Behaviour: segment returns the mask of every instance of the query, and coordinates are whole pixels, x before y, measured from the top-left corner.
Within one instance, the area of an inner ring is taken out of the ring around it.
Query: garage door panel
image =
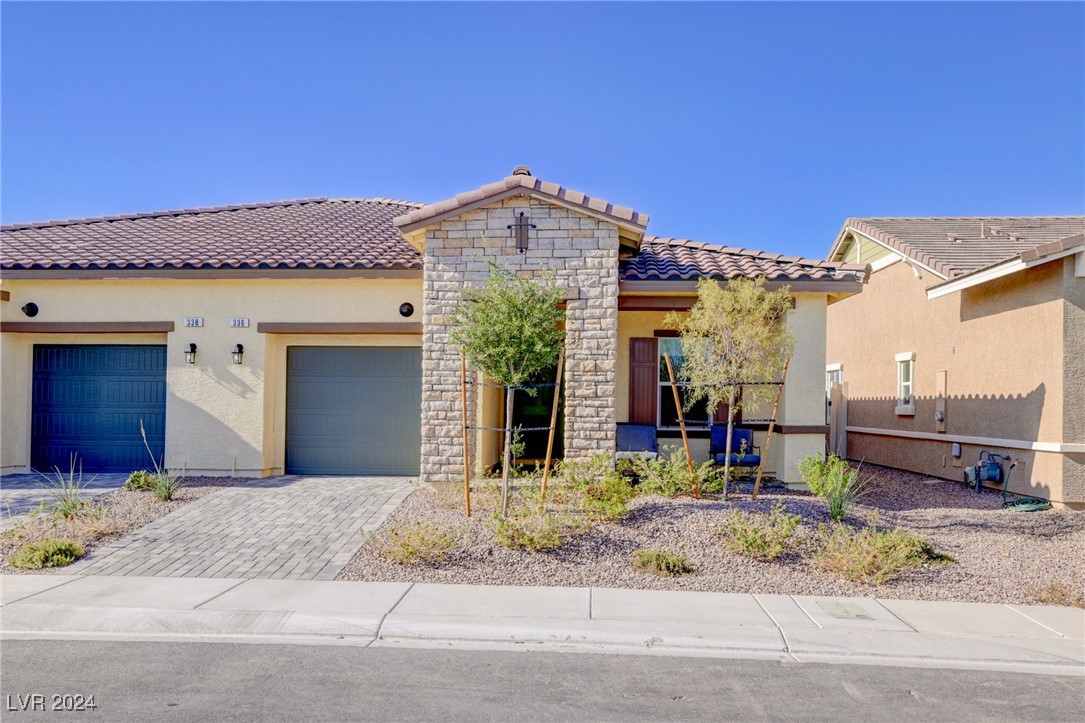
[[[85,472],[124,472],[149,466],[150,462],[140,434],[140,420],[144,425],[152,451],[159,460],[163,455],[165,419],[165,347],[157,345],[137,346],[111,345],[35,345],[34,350],[31,463],[37,470],[69,469],[73,453],[77,455]]]
[[[320,474],[384,474],[413,475],[418,473],[420,460],[421,372],[421,350],[416,347],[291,347],[288,352],[287,441],[287,471],[297,473]]]

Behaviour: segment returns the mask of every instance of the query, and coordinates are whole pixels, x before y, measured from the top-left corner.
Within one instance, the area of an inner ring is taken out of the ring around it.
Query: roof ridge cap
[[[423,203],[385,197],[338,197],[336,198],[328,198],[327,201],[334,202],[374,203],[386,205],[401,205],[419,208],[425,205]]]
[[[1056,214],[1052,215],[997,216],[878,216],[848,217],[846,222],[857,221],[889,220],[904,221],[927,220],[935,221],[954,220],[991,220],[995,219],[1006,220],[1051,219],[1062,219],[1085,220],[1085,215],[1064,214]]]
[[[0,226],[0,230],[6,231],[91,224],[197,214],[279,207],[327,202],[328,197],[309,197],[305,198],[266,202],[258,202],[202,207],[195,207],[99,216],[6,224]]]

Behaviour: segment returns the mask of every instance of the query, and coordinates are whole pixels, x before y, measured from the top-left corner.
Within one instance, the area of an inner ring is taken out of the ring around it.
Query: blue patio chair
[[[732,432],[732,442],[731,465],[735,467],[758,467],[761,463],[760,447],[753,445],[753,430],[734,428]],[[713,425],[711,431],[710,454],[716,465],[726,465],[726,441],[727,429],[726,425]]]
[[[616,459],[629,459],[635,457],[640,457],[648,459],[653,459],[658,456],[658,448],[655,425],[629,424],[617,424],[617,430]]]

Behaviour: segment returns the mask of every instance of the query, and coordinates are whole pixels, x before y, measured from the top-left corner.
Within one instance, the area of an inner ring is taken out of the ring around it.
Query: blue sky
[[[2,219],[11,222],[314,196],[399,198],[433,202],[505,176],[516,164],[527,164],[541,177],[652,214],[649,232],[820,258],[847,216],[1085,214],[1085,5],[1080,3],[732,4],[32,4],[2,3]]]

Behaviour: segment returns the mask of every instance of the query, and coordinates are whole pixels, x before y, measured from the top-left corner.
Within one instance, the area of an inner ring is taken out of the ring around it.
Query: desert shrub
[[[688,562],[686,557],[665,550],[649,549],[637,549],[634,554],[633,565],[636,570],[665,577],[675,577],[694,574],[695,570]]]
[[[83,546],[77,542],[61,539],[49,539],[38,542],[24,545],[15,553],[8,558],[7,562],[12,566],[25,569],[40,569],[46,567],[58,567],[70,564],[83,556],[85,551]]]
[[[525,504],[510,508],[508,515],[503,515],[496,509],[493,516],[493,530],[499,544],[512,549],[523,549],[537,551],[559,548],[570,537],[583,531],[583,526],[571,515],[563,511],[550,511],[540,505]]]
[[[637,495],[628,481],[616,468],[611,456],[604,453],[595,455],[588,460],[578,460],[563,464],[559,471],[566,489],[579,499],[579,507],[593,519],[615,520],[628,514],[630,501]],[[565,501],[562,494],[563,490],[554,493],[552,501],[560,504]]]
[[[172,500],[180,487],[183,477],[182,473],[177,473],[163,468],[159,473],[153,475],[150,489],[158,500],[165,502]]]
[[[138,470],[131,473],[123,486],[129,490],[148,490],[152,487],[155,477],[154,473],[144,470]]]
[[[1031,588],[1026,592],[1038,603],[1046,605],[1073,606],[1071,607],[1085,608],[1085,599],[1080,590],[1074,590],[1063,583],[1057,581],[1042,588]]]
[[[722,540],[725,548],[734,553],[764,561],[774,560],[789,549],[792,539],[802,520],[801,516],[787,514],[782,504],[776,503],[768,514],[735,510],[727,517],[724,525],[718,533]]]
[[[834,520],[843,520],[850,506],[865,493],[865,489],[869,481],[860,479],[861,465],[853,468],[847,461],[831,453],[824,460],[818,455],[809,455],[797,465],[804,481],[813,494],[826,500],[830,517]]]
[[[59,467],[54,467],[54,472],[50,475],[41,475],[42,481],[38,484],[51,496],[51,501],[44,504],[44,508],[57,517],[68,519],[73,519],[86,508],[86,503],[83,499],[83,492],[88,484],[83,482],[82,467],[77,456],[73,454],[70,461],[70,467],[67,473],[61,471]]]
[[[916,534],[898,527],[891,529],[879,528],[875,516],[865,528],[857,530],[841,523],[821,524],[814,539],[812,558],[818,568],[854,582],[876,585],[897,578],[905,569],[921,567],[925,564],[953,562],[953,558],[935,551],[930,542]]]
[[[651,494],[672,497],[693,493],[687,460],[684,451],[679,447],[664,448],[655,459],[636,458],[629,460],[628,468],[640,481],[635,491],[639,494]],[[698,483],[698,487],[701,492],[719,492],[725,488],[726,474],[724,467],[715,464],[711,460],[694,468]]]
[[[388,529],[375,541],[375,550],[382,556],[398,564],[405,565],[436,565],[445,561],[450,551],[455,547],[456,541],[450,528],[436,526],[424,523],[410,523]]]

